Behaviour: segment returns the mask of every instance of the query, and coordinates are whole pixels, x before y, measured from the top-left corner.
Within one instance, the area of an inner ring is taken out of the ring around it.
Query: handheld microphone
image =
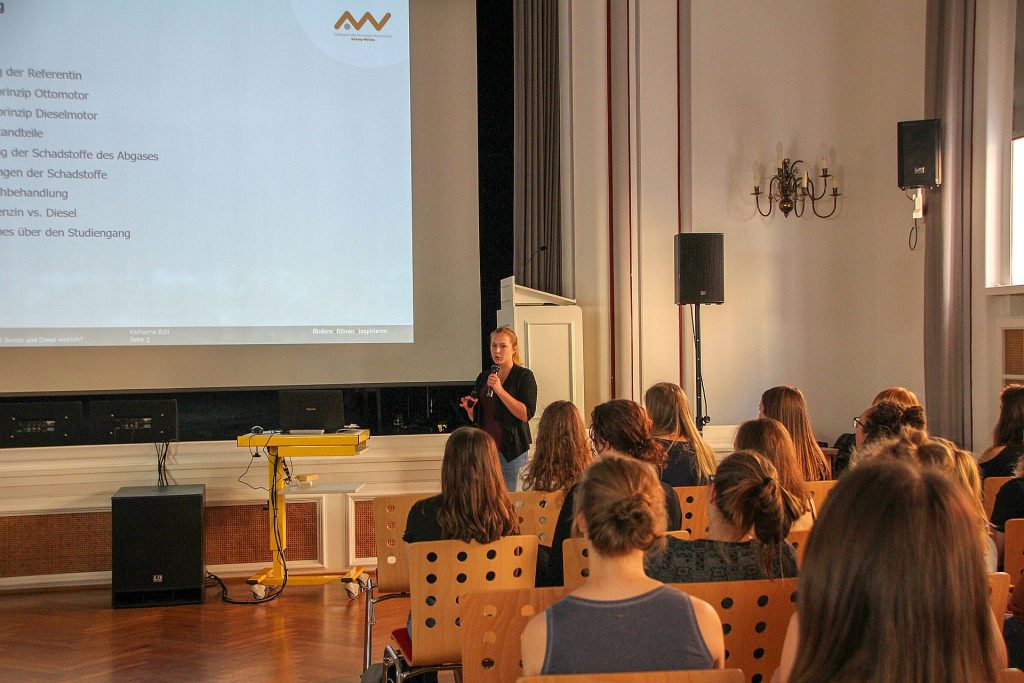
[[[492,364],[490,370],[490,374],[497,374],[500,368],[497,364]],[[493,398],[494,394],[493,389],[494,388],[489,386],[487,393],[488,398]]]
[[[535,257],[540,253],[548,250],[548,245],[542,245],[533,251],[515,277],[516,282],[519,282],[522,276],[533,259]]]

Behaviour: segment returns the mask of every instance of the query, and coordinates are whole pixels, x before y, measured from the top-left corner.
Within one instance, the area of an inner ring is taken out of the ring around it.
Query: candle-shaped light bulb
[[[823,154],[821,158],[820,163],[822,170],[826,169],[828,166],[828,162],[827,155]]]
[[[757,172],[753,172],[753,186],[756,188],[760,186],[760,176]]]
[[[807,188],[806,187],[808,183],[808,173],[805,171],[802,177],[801,182],[801,187]]]
[[[783,152],[781,143],[778,143],[776,148],[777,156],[777,160],[776,167],[780,169],[783,167]]]

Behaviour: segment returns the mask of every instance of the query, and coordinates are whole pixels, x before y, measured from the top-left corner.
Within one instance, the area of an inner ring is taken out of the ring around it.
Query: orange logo
[[[391,13],[386,13],[379,22],[375,18],[370,12],[367,12],[357,21],[349,11],[345,11],[340,17],[333,27],[337,30],[345,25],[346,29],[353,28],[360,31],[367,21],[372,25],[375,30],[379,32],[387,23],[391,17]]]

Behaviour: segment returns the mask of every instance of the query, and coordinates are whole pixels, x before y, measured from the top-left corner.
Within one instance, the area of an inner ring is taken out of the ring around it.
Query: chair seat
[[[391,635],[398,646],[406,661],[411,663],[414,662],[412,650],[412,642],[408,628],[404,627],[392,631]]]

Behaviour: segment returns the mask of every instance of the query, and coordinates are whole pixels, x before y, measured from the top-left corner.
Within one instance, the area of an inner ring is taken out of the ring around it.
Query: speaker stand
[[[703,414],[703,402],[704,386],[701,365],[701,339],[700,316],[700,303],[694,305],[694,333],[695,355],[695,382],[696,404],[696,424],[698,429],[702,434],[704,426],[710,422],[711,418]]]

